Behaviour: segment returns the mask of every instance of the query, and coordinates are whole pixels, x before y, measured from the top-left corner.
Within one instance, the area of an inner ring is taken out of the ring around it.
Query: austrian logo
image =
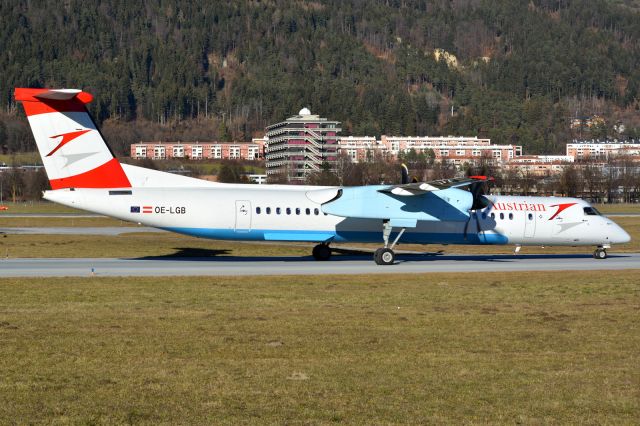
[[[555,214],[554,214],[548,219],[550,220],[554,219],[557,216],[563,211],[568,208],[576,204],[577,203],[563,203],[561,204],[552,205],[549,207],[558,207],[558,209]]]
[[[90,131],[90,129],[84,129],[57,135],[49,137],[52,139],[59,138],[57,137],[62,137],[62,139],[54,149],[50,153],[45,156],[48,157],[57,152],[61,148],[70,142],[82,135]]]

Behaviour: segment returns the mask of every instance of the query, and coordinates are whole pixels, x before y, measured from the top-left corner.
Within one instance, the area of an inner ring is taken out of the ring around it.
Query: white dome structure
[[[303,108],[299,111],[299,115],[302,116],[306,116],[311,115],[311,111],[307,108],[305,108],[307,107]]]

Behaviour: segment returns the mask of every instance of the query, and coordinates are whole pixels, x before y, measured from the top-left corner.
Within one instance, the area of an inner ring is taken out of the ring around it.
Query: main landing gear
[[[314,247],[312,251],[312,254],[315,260],[321,261],[325,261],[330,259],[332,253],[330,248],[328,244],[322,243],[315,246]]]
[[[603,247],[598,247],[593,253],[594,260],[595,259],[606,259],[608,255],[607,254],[606,249]]]
[[[389,221],[385,220],[383,223],[383,233],[384,247],[376,250],[374,254],[374,260],[377,265],[390,265],[394,263],[395,259],[395,254],[393,249],[405,231],[406,228],[402,228],[389,248],[389,240],[392,229],[392,227]]]

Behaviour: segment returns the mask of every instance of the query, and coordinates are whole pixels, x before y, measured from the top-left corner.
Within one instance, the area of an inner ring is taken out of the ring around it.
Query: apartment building
[[[227,159],[250,160],[259,160],[264,158],[265,142],[264,138],[255,138],[250,142],[142,142],[131,145],[131,157],[136,159],[149,158],[158,160],[172,158],[184,158],[196,160],[205,159]]]

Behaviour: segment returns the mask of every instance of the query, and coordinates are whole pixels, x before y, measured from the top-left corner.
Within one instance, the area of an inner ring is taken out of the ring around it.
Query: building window
[[[231,146],[230,149],[229,153],[230,151],[229,158],[232,159],[239,159],[240,157],[240,147],[236,146]]]
[[[214,146],[213,146],[211,150],[212,152],[212,157],[215,159],[221,159],[222,157],[222,147],[218,145]]]
[[[137,158],[145,158],[147,154],[146,149],[146,147],[142,146],[144,147],[136,147],[136,151],[135,149],[136,154],[135,154]]]
[[[202,159],[203,151],[203,150],[202,146],[193,146],[192,149],[192,153],[191,158],[194,159]]]
[[[449,155],[449,151],[447,150],[440,150],[440,155],[444,157],[444,156],[448,156]]]
[[[179,146],[177,147],[173,147],[173,157],[181,158],[184,157],[184,148],[183,146]]]

